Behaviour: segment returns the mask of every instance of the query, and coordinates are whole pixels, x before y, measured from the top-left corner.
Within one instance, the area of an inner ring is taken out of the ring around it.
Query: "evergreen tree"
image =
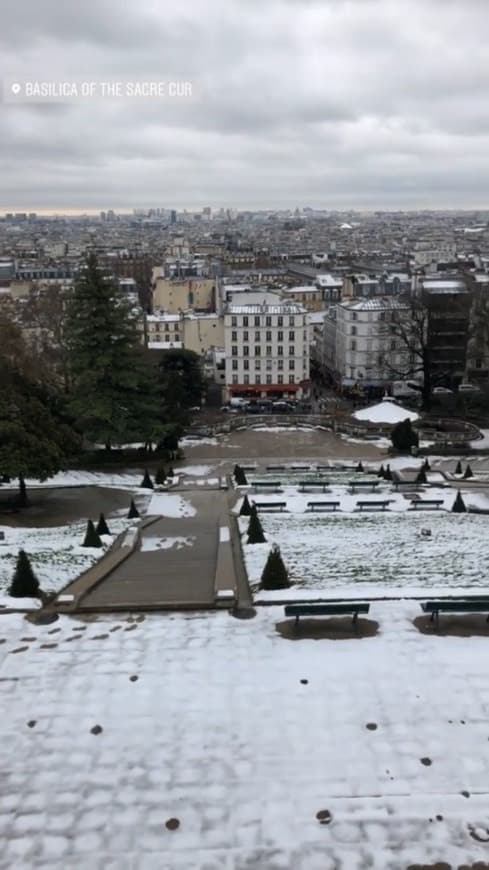
[[[421,466],[417,474],[416,481],[416,483],[421,484],[426,484],[427,482],[426,472],[425,471],[424,466]]]
[[[419,439],[417,434],[413,428],[410,419],[406,418],[405,420],[398,423],[391,431],[391,440],[395,449],[401,452],[409,452],[412,447],[417,447],[419,443]]]
[[[431,471],[431,467],[428,459],[426,456],[424,463],[423,462],[423,467],[426,472],[430,472]]]
[[[107,523],[105,519],[104,513],[100,513],[100,515],[96,529],[97,535],[110,535],[110,531],[108,527]]]
[[[247,480],[246,475],[243,469],[239,465],[235,465],[234,474],[236,485],[241,486],[247,486]]]
[[[251,510],[247,533],[248,537],[248,544],[264,543],[266,540],[256,507],[253,503]]]
[[[67,306],[66,331],[69,362],[72,385],[70,408],[86,438],[93,442],[102,442],[108,450],[114,444],[122,444],[136,440],[157,441],[161,430],[161,411],[158,398],[156,369],[145,362],[136,319],[119,288],[99,267],[95,255],[90,255],[76,282]]]
[[[31,598],[39,596],[40,590],[39,582],[32,569],[29,558],[25,551],[21,549],[18,554],[14,575],[9,588],[8,593],[11,597],[22,598],[29,597]]]
[[[473,474],[471,468],[469,464],[467,464],[467,466],[463,475],[463,479],[468,479],[473,477]]]
[[[158,485],[164,485],[167,477],[166,469],[160,465],[157,469],[155,476],[155,483]]]
[[[248,496],[245,494],[242,504],[240,508],[239,515],[244,516],[250,516],[252,511],[252,509],[248,499]]]
[[[390,468],[390,464],[387,464],[387,465],[384,472],[384,479],[390,481],[393,479],[392,473]]]
[[[360,461],[357,466],[357,472],[364,472],[364,468],[362,462]]]
[[[149,473],[148,469],[145,469],[144,476],[140,486],[142,488],[154,489],[154,486]]]
[[[261,588],[271,590],[276,590],[286,588],[290,586],[290,582],[288,577],[288,573],[282,558],[278,545],[273,545],[264,568],[261,579]]]
[[[164,417],[169,420],[187,425],[189,418],[189,409],[194,406],[200,406],[205,387],[200,356],[193,351],[185,349],[170,349],[162,351],[159,361],[159,386]]]
[[[378,477],[380,478],[384,478],[385,472],[384,465],[382,464],[377,474]]]
[[[130,507],[129,509],[128,516],[127,514],[128,519],[135,519],[140,517],[139,511],[138,510],[133,499],[131,499]]]
[[[233,474],[236,484],[238,483],[238,479],[240,471],[240,466],[237,464],[236,463],[233,470]]]
[[[99,548],[103,546],[103,544],[97,532],[91,519],[88,520],[86,532],[84,540],[82,544],[83,547],[94,547]]]
[[[459,460],[457,463],[455,471],[455,474],[462,474],[463,472],[461,461]]]
[[[461,495],[460,491],[458,491],[455,500],[451,509],[452,512],[466,512],[466,506]]]

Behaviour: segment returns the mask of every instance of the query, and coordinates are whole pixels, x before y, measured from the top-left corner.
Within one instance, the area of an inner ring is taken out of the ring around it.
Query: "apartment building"
[[[275,304],[249,305],[230,305],[224,316],[224,343],[226,358],[225,368],[227,397],[266,398],[303,398],[309,394],[309,328],[307,311],[301,304],[283,302]]]
[[[408,350],[396,334],[396,328],[393,323],[393,315],[397,321],[401,310],[408,311],[407,306],[392,298],[375,298],[371,299],[345,301],[331,308],[326,315],[323,328],[323,363],[339,387],[360,384],[368,388],[388,386],[393,380],[400,379],[409,373],[414,361],[411,357]]]
[[[169,278],[162,274],[162,268],[153,269],[152,301],[154,310],[159,309],[175,314],[190,309],[209,312],[216,311],[216,280],[209,278],[193,278],[177,279]]]
[[[213,349],[224,345],[224,322],[222,317],[216,314],[202,315],[191,311],[176,314],[165,312],[157,312],[145,316],[144,335],[143,339],[150,350],[162,350],[176,348],[191,350],[202,355]]]

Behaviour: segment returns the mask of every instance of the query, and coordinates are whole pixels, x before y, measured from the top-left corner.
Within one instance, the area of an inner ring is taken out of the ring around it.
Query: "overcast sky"
[[[83,0],[1,0],[0,47],[4,95],[0,110],[0,210],[129,209],[136,207],[211,207],[266,208],[307,206],[331,208],[454,208],[489,207],[489,0],[224,0]],[[12,103],[9,89],[12,81],[97,82],[189,81],[193,84],[194,98],[84,99],[46,105]]]

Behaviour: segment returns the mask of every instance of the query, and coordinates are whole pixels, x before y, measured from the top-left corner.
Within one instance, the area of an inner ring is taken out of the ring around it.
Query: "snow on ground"
[[[0,545],[0,594],[6,595],[14,572],[18,552],[22,547],[28,554],[34,571],[44,592],[58,591],[95,563],[104,553],[117,536],[134,522],[125,518],[109,518],[107,520],[111,532],[111,536],[103,536],[104,549],[96,548],[85,548],[81,546],[86,532],[86,521],[58,527],[38,528],[29,528],[0,526],[5,535],[5,542]],[[1,600],[4,605],[24,607],[24,599],[14,599],[9,597]]]
[[[177,494],[163,493],[155,493],[152,497],[147,510],[147,515],[152,516],[159,515],[169,517],[187,517],[194,516],[196,512],[194,507],[187,501]]]
[[[251,425],[247,427],[243,427],[255,432],[264,433],[293,432],[314,432],[315,427],[311,426],[304,427],[296,426],[271,426],[259,425],[253,426]]]
[[[33,479],[26,479],[26,483],[27,487],[57,487],[90,485],[133,490],[139,488],[142,480],[142,472],[136,472],[119,473],[115,472],[95,472],[80,470],[70,470],[72,471],[60,472],[44,481],[40,481]],[[1,484],[1,491],[6,491],[11,489],[18,490],[18,482],[13,480],[11,484]]]
[[[0,691],[3,713],[0,720],[2,870],[157,870],[396,870],[443,861],[454,867],[487,860],[487,825],[487,784],[489,777],[487,639],[419,635],[411,620],[421,612],[415,602],[374,602],[369,616],[380,623],[378,636],[362,639],[328,640],[284,640],[274,627],[284,619],[282,607],[261,608],[254,620],[236,620],[222,612],[199,614],[150,614],[142,623],[126,621],[123,614],[86,623],[63,617],[54,625],[32,626],[14,614],[0,618]],[[316,814],[328,811],[332,822],[321,825]],[[178,828],[170,831],[164,823],[177,818]]]
[[[208,475],[213,471],[213,467],[206,465],[189,465],[177,469],[179,474],[183,474],[193,476],[204,476]]]
[[[471,447],[476,450],[485,449],[489,449],[489,429],[479,429],[483,437],[480,439],[469,442]]]
[[[216,446],[220,443],[217,438],[203,437],[198,437],[186,436],[179,440],[179,445],[182,449],[186,448],[190,448],[202,445],[207,446]]]
[[[141,544],[141,551],[152,551],[162,549],[169,549],[173,547],[180,549],[193,546],[195,539],[194,535],[186,537],[182,536],[170,537],[151,537],[143,536]]]
[[[353,506],[359,497],[345,492],[344,488],[332,487],[332,493],[326,495],[286,493],[288,513],[260,513],[260,518],[267,540],[267,544],[249,545],[246,538],[247,518],[239,517],[246,566],[250,583],[257,589],[271,543],[278,543],[296,590],[291,596],[286,589],[280,595],[257,592],[258,600],[281,600],[305,592],[307,597],[354,596],[425,594],[428,588],[432,594],[444,594],[448,590],[471,587],[487,589],[489,572],[489,551],[486,545],[488,517],[475,514],[455,514],[441,510],[408,511],[411,502],[401,494],[383,493],[376,497],[393,499],[389,512],[355,512]],[[342,513],[304,513],[307,500],[340,500]],[[431,488],[420,497],[443,499],[445,509],[452,506],[455,496],[453,490]],[[462,491],[466,505],[489,506],[486,496]],[[260,501],[274,500],[271,494],[250,497]],[[375,500],[375,496],[362,495],[361,500]],[[431,536],[424,536],[422,529],[430,529]]]
[[[395,424],[409,418],[412,421],[419,419],[419,415],[415,412],[406,409],[393,401],[385,398],[381,402],[358,411],[354,412],[353,416],[358,420],[367,421],[374,423],[384,423]]]

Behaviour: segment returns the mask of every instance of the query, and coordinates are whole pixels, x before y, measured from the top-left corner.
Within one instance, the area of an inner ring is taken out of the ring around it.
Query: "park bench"
[[[368,501],[357,501],[356,507],[361,511],[365,509],[370,510],[384,510],[388,509],[388,505],[390,504],[390,500],[370,500]]]
[[[411,509],[414,510],[420,509],[429,508],[439,509],[442,504],[443,506],[443,499],[421,499],[412,499],[410,503],[411,503]]]
[[[361,481],[350,481],[348,485],[354,493],[356,489],[362,489],[364,490],[370,488],[373,492],[379,485],[379,481],[375,480],[371,481]]]
[[[392,483],[396,492],[400,489],[411,490],[416,490],[420,488],[420,485],[414,480],[410,481],[402,480],[393,480]]]
[[[285,616],[291,617],[295,617],[295,624],[297,628],[300,616],[322,616],[345,615],[352,615],[354,625],[356,624],[359,613],[368,613],[370,604],[362,602],[352,601],[348,602],[309,604],[294,604],[285,606]]]
[[[307,502],[307,510],[313,511],[318,510],[324,510],[328,511],[331,510],[335,511],[340,505],[340,501],[316,501],[314,502]]]
[[[284,465],[268,465],[270,466],[266,466],[266,470],[269,471],[285,471],[286,469]]]
[[[291,471],[296,472],[306,471],[310,470],[311,466],[307,465],[293,465],[289,467]]]
[[[227,490],[228,488],[228,482],[226,477],[223,477],[219,478],[219,489],[222,490]]]
[[[326,492],[329,484],[330,483],[326,480],[322,481],[299,481],[298,487],[300,492],[305,492],[309,488],[321,488],[322,492]]]
[[[253,481],[252,486],[256,489],[260,489],[278,492],[281,490],[281,481],[275,481],[272,482],[268,481]]]
[[[489,621],[489,598],[482,597],[480,598],[468,598],[445,600],[432,600],[421,603],[421,607],[424,613],[431,613],[431,621],[435,621],[436,625],[439,625],[439,612],[452,613],[488,613],[487,621]]]
[[[257,466],[255,465],[242,465],[241,467],[243,471],[248,472],[254,472],[257,470]]]
[[[287,503],[281,501],[279,502],[254,502],[255,506],[258,511],[282,511],[287,508]]]
[[[321,471],[332,471],[332,467],[329,465],[317,465],[316,468],[316,470]]]

